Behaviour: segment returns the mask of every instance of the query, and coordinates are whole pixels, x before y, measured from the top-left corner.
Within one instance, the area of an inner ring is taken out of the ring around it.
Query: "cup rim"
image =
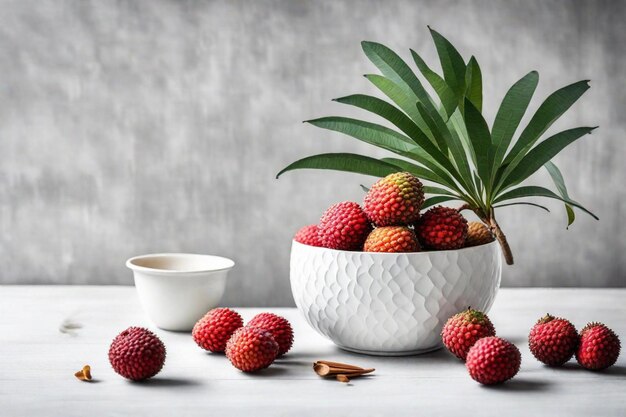
[[[134,271],[147,272],[152,274],[169,275],[179,275],[202,274],[225,271],[232,269],[235,265],[235,263],[232,259],[216,255],[212,255],[191,253],[152,253],[148,254],[140,255],[129,258],[125,263],[126,267]],[[205,258],[226,262],[226,266],[218,268],[184,269],[167,269],[153,268],[135,264],[135,262],[139,260],[155,258],[162,258],[165,257],[188,258],[196,257]]]

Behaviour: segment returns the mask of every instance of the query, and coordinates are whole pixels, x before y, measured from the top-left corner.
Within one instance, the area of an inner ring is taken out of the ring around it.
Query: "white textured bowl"
[[[145,255],[130,258],[125,265],[133,271],[135,284],[143,308],[152,321],[160,328],[167,330],[180,331],[190,331],[196,322],[200,318],[208,311],[218,305],[224,292],[227,273],[235,265],[232,260],[218,256],[189,254],[166,253]]]
[[[500,284],[502,265],[500,250],[497,241],[484,245],[456,250],[412,253],[376,253],[341,251],[305,245],[294,241],[292,245],[290,269],[291,288],[297,306],[311,326],[343,349],[361,353],[389,356],[418,354],[438,349],[441,345],[440,331],[446,319],[469,306],[487,312],[491,306]]]

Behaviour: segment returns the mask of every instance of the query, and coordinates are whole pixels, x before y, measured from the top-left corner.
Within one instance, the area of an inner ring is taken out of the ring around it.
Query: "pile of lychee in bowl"
[[[447,250],[480,245],[494,241],[491,231],[481,222],[468,222],[457,209],[440,206],[435,206],[420,214],[424,199],[423,186],[419,179],[407,172],[400,172],[391,174],[377,181],[366,194],[362,208],[357,202],[341,202],[328,208],[322,216],[318,224],[305,226],[296,233],[294,240],[302,244],[339,250],[373,252],[417,252],[427,250]]]
[[[234,310],[227,308],[217,308],[210,311],[195,324],[192,333],[193,339],[202,349],[216,353],[224,353],[234,367],[245,372],[253,372],[269,367],[276,359],[289,351],[293,342],[293,331],[289,322],[283,317],[270,313],[261,313],[252,318],[245,326],[242,317]],[[153,333],[147,329],[139,327],[130,327],[119,334],[110,345],[108,356],[114,371],[125,378],[136,381],[148,379],[159,373],[165,363],[166,351],[164,343]]]
[[[437,206],[426,209],[423,184],[409,172],[398,172],[379,179],[367,192],[362,206],[355,202],[342,202],[329,207],[316,225],[306,226],[297,232],[292,243],[290,262],[290,282],[295,303],[309,325],[343,349],[366,354],[392,356],[426,353],[441,347],[440,329],[451,315],[470,305],[487,312],[494,300],[501,279],[502,263],[500,248],[490,230],[481,222],[468,223],[458,209]]]
[[[447,321],[442,330],[441,335],[445,347],[460,360],[464,362],[471,378],[482,384],[489,385],[502,383],[512,378],[518,373],[521,363],[521,354],[518,348],[507,340],[496,336],[496,330],[486,313],[469,308],[464,311],[456,314]],[[561,367],[574,356],[581,367],[593,371],[598,371],[611,367],[619,357],[621,345],[619,338],[612,330],[602,323],[594,322],[588,323],[579,333],[569,320],[547,314],[538,320],[531,329],[528,338],[529,349],[537,360],[551,367]]]

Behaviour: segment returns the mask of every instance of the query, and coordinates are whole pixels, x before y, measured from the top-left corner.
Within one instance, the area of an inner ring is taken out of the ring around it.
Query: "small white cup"
[[[126,261],[126,266],[133,271],[135,284],[143,308],[152,321],[161,329],[176,331],[190,331],[196,322],[208,311],[218,305],[224,292],[227,273],[234,265],[234,261],[223,257],[208,255],[173,253],[139,255]]]

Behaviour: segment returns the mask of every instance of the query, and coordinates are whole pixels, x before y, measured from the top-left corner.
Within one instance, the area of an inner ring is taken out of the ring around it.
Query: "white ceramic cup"
[[[223,257],[208,255],[173,253],[162,253],[137,256],[129,259],[125,265],[133,271],[135,284],[143,308],[149,317],[159,328],[175,331],[190,331],[196,322],[200,318],[208,311],[218,305],[224,292],[227,273],[234,265],[234,261]]]

